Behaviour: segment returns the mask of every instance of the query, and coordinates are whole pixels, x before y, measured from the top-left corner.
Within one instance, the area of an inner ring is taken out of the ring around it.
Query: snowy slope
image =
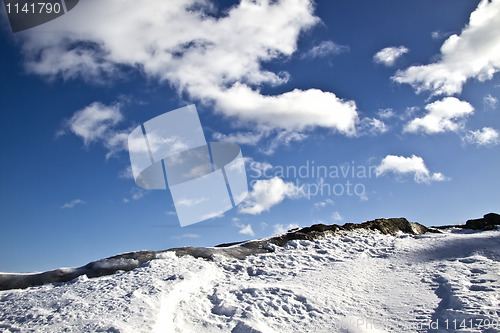
[[[500,230],[480,231],[450,229],[440,234],[427,234],[419,236],[400,234],[396,237],[366,230],[343,232],[318,240],[292,240],[283,247],[268,245],[275,252],[252,255],[240,260],[219,256],[212,261],[194,258],[190,256],[177,257],[174,252],[168,252],[132,271],[91,279],[80,277],[71,282],[0,292],[0,331],[29,331],[184,332],[449,332],[457,331],[464,332],[500,332]]]

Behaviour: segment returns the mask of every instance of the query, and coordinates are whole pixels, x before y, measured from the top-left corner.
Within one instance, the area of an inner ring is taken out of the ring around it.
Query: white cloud
[[[285,233],[289,230],[292,229],[297,228],[300,226],[297,224],[286,224],[288,225],[282,224],[275,224],[274,223],[273,228],[274,235],[277,235]]]
[[[130,200],[136,201],[142,199],[148,192],[145,190],[141,188],[135,187],[133,187],[130,192],[130,197],[123,198],[123,202],[127,203],[131,201]]]
[[[494,97],[490,94],[488,94],[483,98],[483,102],[485,109],[496,109],[496,108],[498,104],[498,98]]]
[[[357,133],[357,135],[375,135],[382,134],[388,131],[388,127],[382,120],[374,118],[366,117],[361,120],[358,124]]]
[[[249,193],[246,200],[239,206],[239,212],[253,215],[257,215],[265,211],[269,211],[270,208],[282,202],[286,198],[297,198],[301,196],[301,189],[294,185],[293,183],[284,181],[278,177],[274,177],[274,178],[262,180],[257,180],[253,185],[252,189]]]
[[[75,199],[71,201],[67,203],[66,203],[59,208],[64,209],[68,209],[72,208],[77,205],[80,204],[86,204],[86,202],[80,199]]]
[[[385,109],[379,109],[379,111],[377,113],[378,116],[383,119],[387,119],[397,116],[392,108],[387,108]]]
[[[147,76],[160,81],[167,81],[181,93],[210,106],[227,117],[234,117],[241,125],[248,126],[254,124],[261,128],[278,128],[290,131],[301,131],[319,126],[331,129],[346,135],[354,135],[357,118],[355,102],[340,99],[333,93],[317,89],[295,90],[274,96],[264,95],[259,90],[262,85],[278,85],[287,82],[290,74],[272,72],[263,68],[262,63],[291,56],[296,51],[299,35],[321,21],[313,14],[314,7],[311,0],[253,1],[243,0],[218,18],[213,15],[214,6],[210,1],[198,0],[181,0],[165,2],[141,0],[87,0],[78,5],[78,9],[58,19],[30,30],[24,34],[22,43],[26,68],[29,72],[52,78],[59,76],[68,79],[81,77],[90,80],[118,75],[123,67],[135,68]]]
[[[420,157],[413,155],[409,157],[391,155],[387,155],[381,162],[381,163],[376,169],[376,173],[377,177],[387,173],[393,173],[397,175],[409,175],[413,174],[415,183],[429,183],[435,181],[444,181],[449,179],[441,173],[430,173],[425,165],[424,160]]]
[[[434,39],[440,39],[447,38],[453,34],[454,33],[448,32],[435,31],[431,33],[431,37]]]
[[[118,104],[106,106],[98,102],[94,102],[88,106],[74,113],[70,119],[66,121],[66,126],[69,131],[83,139],[85,146],[107,138],[110,129],[112,128],[123,119],[120,109]]]
[[[392,66],[395,64],[396,60],[409,51],[406,47],[402,46],[397,46],[399,47],[387,47],[379,51],[375,54],[373,58],[376,63],[382,64],[386,66]]]
[[[305,134],[292,131],[288,131],[284,130],[285,131],[280,131],[275,135],[265,144],[260,148],[260,152],[261,152],[267,155],[271,155],[281,146],[288,147],[293,142],[299,142],[305,140],[308,136]]]
[[[118,176],[119,178],[128,179],[134,179],[132,170],[131,166],[127,166],[127,167],[119,172]]]
[[[241,229],[238,232],[241,234],[248,235],[254,237],[255,235],[255,234],[252,228],[251,224],[246,225],[240,224],[236,224],[237,227]]]
[[[343,219],[343,218],[339,212],[338,211],[334,211],[336,212],[333,212],[331,217],[333,221],[342,221]]]
[[[473,114],[474,108],[468,103],[460,100],[454,97],[447,97],[443,99],[429,104],[424,108],[429,112],[423,118],[416,118],[412,120],[405,126],[403,131],[413,133],[423,132],[429,134],[434,134],[449,131],[455,132],[463,127],[461,120],[468,115]]]
[[[277,149],[282,146],[287,147],[293,142],[299,142],[305,140],[309,135],[295,131],[283,130],[271,130],[267,129],[256,132],[238,132],[227,135],[217,132],[213,133],[213,138],[218,141],[225,142],[230,142],[238,144],[243,144],[255,146],[259,143],[258,150],[267,155],[273,155]]]
[[[343,135],[355,135],[355,124],[358,118],[355,102],[342,100],[332,93],[322,91],[318,89],[310,89],[305,91],[297,89],[277,96],[269,96],[261,95],[260,92],[240,83],[235,83],[231,88],[217,92],[215,103],[216,108],[228,116],[235,117],[246,122],[255,122],[262,128],[280,128],[289,131],[300,131],[318,127],[332,128]]]
[[[404,113],[400,118],[403,120],[413,117],[416,112],[420,110],[420,108],[416,106],[412,106],[414,107],[408,107],[406,108]]]
[[[468,131],[463,138],[463,141],[478,145],[479,146],[491,145],[495,145],[499,143],[499,132],[492,128],[488,127],[483,127],[483,129],[474,131]]]
[[[346,46],[337,44],[332,41],[322,41],[321,43],[315,46],[303,55],[303,58],[315,58],[326,57],[332,55],[337,55],[341,53],[350,51],[348,46]]]
[[[81,138],[86,146],[95,143],[102,143],[108,150],[107,158],[119,151],[126,150],[128,134],[122,131],[115,130],[115,126],[123,120],[123,116],[120,110],[120,104],[106,105],[99,102],[94,102],[86,107],[75,112],[69,119],[65,121],[64,127],[57,135],[65,134],[68,131]]]
[[[393,78],[396,82],[411,84],[417,92],[430,91],[435,95],[450,95],[460,93],[464,84],[468,79],[473,78],[483,81],[491,79],[500,69],[500,22],[500,0],[481,0],[477,8],[470,16],[469,24],[463,29],[460,35],[454,34],[445,41],[441,47],[440,57],[438,61],[427,65],[413,66],[403,71],[398,71]]]
[[[247,224],[247,225],[239,223],[240,219],[238,217],[234,217],[233,216],[232,221],[234,225],[235,226],[241,230],[237,231],[241,234],[252,236],[252,237],[256,235],[255,234],[252,228],[251,224]]]
[[[333,205],[336,203],[331,199],[324,199],[326,200],[314,203],[314,208],[317,209],[324,208],[329,205]]]
[[[237,144],[241,144],[254,146],[260,141],[263,136],[263,132],[258,133],[252,132],[237,132],[227,135],[217,132],[212,135],[215,140],[222,142],[231,142]]]

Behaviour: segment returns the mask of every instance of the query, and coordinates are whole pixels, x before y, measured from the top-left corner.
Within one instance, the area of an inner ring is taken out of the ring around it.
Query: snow
[[[0,292],[0,332],[31,331],[182,332],[315,332],[450,332],[454,331],[467,332],[500,332],[500,230],[474,232],[450,228],[440,234],[427,234],[419,236],[400,234],[393,236],[365,230],[343,232],[318,240],[293,240],[281,247],[270,244],[266,247],[273,252],[252,255],[240,260],[217,255],[210,261],[187,256],[177,257],[174,252],[167,252],[131,271],[91,279],[81,276],[68,283],[60,283]],[[137,263],[117,260],[117,266]]]

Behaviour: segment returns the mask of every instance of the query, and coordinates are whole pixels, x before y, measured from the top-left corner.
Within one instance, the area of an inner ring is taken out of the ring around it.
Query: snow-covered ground
[[[151,332],[408,332],[500,332],[500,230],[476,232],[451,228],[441,234],[414,236],[402,234],[396,237],[365,230],[345,232],[316,241],[290,241],[283,247],[272,246],[275,252],[250,256],[243,260],[218,257],[211,261],[186,256],[178,258],[173,252],[168,252],[132,271],[91,279],[80,277],[71,282],[0,292],[0,331]]]

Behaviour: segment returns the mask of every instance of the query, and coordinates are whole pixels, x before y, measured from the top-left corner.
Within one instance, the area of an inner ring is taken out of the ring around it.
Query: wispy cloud
[[[378,110],[377,114],[381,119],[388,119],[392,118],[396,116],[396,114],[392,108],[387,108],[385,109],[379,109],[379,112]]]
[[[257,144],[261,140],[265,134],[262,131],[258,133],[254,132],[237,132],[227,135],[217,132],[213,133],[213,138],[218,141],[225,142],[231,142],[237,144],[249,145],[253,146]]]
[[[171,239],[194,239],[199,238],[202,236],[198,234],[187,233],[177,236],[171,236]]]
[[[343,221],[343,217],[341,215],[338,211],[336,211],[332,213],[331,218],[334,221]]]
[[[71,117],[65,121],[64,126],[56,135],[60,136],[69,132],[81,138],[85,146],[96,143],[100,143],[108,149],[107,157],[111,156],[119,151],[127,149],[126,141],[128,137],[128,133],[115,129],[116,125],[124,119],[120,109],[122,104],[118,103],[109,105],[105,105],[99,102],[94,102],[80,110],[76,111]]]
[[[227,135],[217,132],[213,133],[213,138],[219,141],[254,146],[256,146],[259,151],[267,155],[273,155],[279,147],[289,147],[294,142],[299,142],[307,139],[308,135],[302,132],[276,129],[271,130],[269,129],[260,129],[255,132],[237,132]]]
[[[277,235],[282,234],[286,232],[291,229],[297,228],[300,226],[297,224],[294,223],[290,224],[274,224],[273,227],[273,231],[274,235]]]
[[[308,136],[303,133],[292,131],[282,130],[284,131],[279,131],[267,142],[260,148],[261,152],[267,155],[273,155],[278,148],[283,146],[286,147],[290,146],[294,142],[299,142],[305,140]]]
[[[492,128],[488,127],[484,127],[480,130],[472,131],[468,131],[462,138],[463,141],[468,143],[475,144],[479,146],[491,146],[499,144],[499,136],[500,136],[498,131]]]
[[[145,190],[141,188],[135,187],[133,187],[130,191],[130,196],[123,198],[123,202],[127,203],[131,201],[136,201],[141,199],[148,194],[148,191]]]
[[[331,199],[325,199],[324,201],[320,201],[313,204],[313,207],[316,209],[320,209],[325,208],[325,207],[330,205],[334,205],[336,203]]]
[[[489,109],[492,110],[496,109],[499,102],[498,99],[490,94],[487,94],[483,99],[484,108],[487,110]]]
[[[131,166],[127,166],[127,167],[119,172],[118,176],[119,178],[128,179],[134,179],[134,178]]]
[[[59,208],[64,209],[68,209],[72,208],[77,205],[82,204],[86,204],[86,202],[80,199],[74,199],[67,203],[64,204]]]
[[[429,183],[437,181],[439,182],[447,180],[449,179],[441,173],[431,173],[426,166],[422,158],[414,155],[410,157],[387,155],[376,168],[376,173],[377,177],[389,173],[393,173],[397,175],[413,175],[414,181],[418,183]]]
[[[358,123],[357,128],[357,136],[368,135],[379,135],[385,133],[389,130],[389,128],[385,123],[385,122],[379,119],[375,118],[365,117],[367,118],[364,118]]]
[[[450,36],[454,34],[451,32],[444,32],[438,31],[434,31],[431,33],[431,37],[434,39],[442,39],[450,37]]]
[[[312,59],[316,58],[320,58],[337,55],[341,53],[347,52],[351,49],[348,46],[340,45],[331,41],[323,41],[311,49],[302,55],[302,58],[308,58]]]

